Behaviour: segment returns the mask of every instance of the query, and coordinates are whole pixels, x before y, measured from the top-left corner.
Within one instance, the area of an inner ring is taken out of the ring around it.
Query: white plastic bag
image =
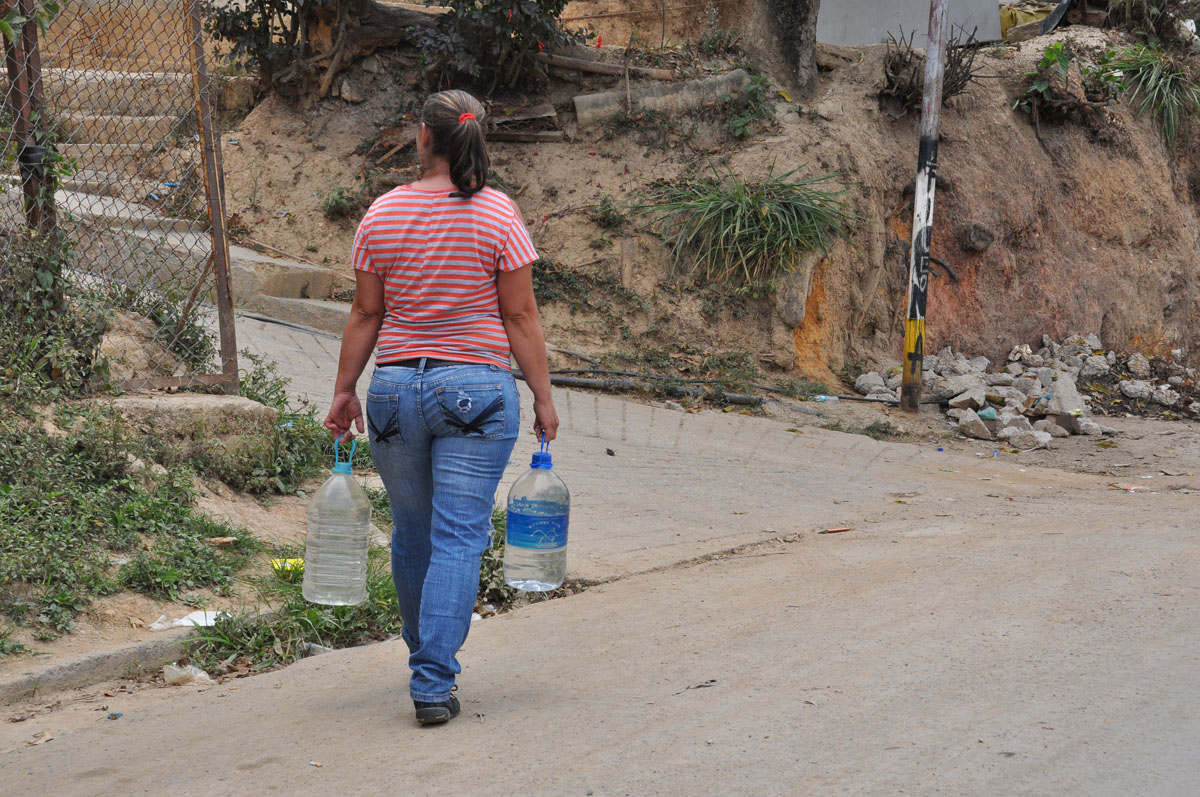
[[[206,672],[192,665],[179,666],[175,663],[165,664],[163,670],[164,680],[167,685],[181,685],[191,683],[211,684],[212,680]]]

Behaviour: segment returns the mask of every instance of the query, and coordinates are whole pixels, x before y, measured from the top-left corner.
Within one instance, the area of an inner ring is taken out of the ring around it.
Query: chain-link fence
[[[0,262],[17,262],[32,242],[55,241],[57,267],[71,284],[108,309],[111,325],[100,353],[107,359],[111,380],[127,389],[211,384],[237,391],[237,371],[218,136],[212,110],[215,86],[207,74],[199,0],[78,0],[58,6],[50,0],[0,0],[0,16],[12,30],[3,30],[8,83],[0,103],[0,148],[3,170],[0,186]]]

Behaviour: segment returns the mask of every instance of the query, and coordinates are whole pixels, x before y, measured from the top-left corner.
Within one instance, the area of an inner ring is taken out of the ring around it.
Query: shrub
[[[493,0],[446,0],[443,4],[452,10],[440,17],[435,27],[414,32],[431,85],[437,88],[449,87],[457,77],[464,76],[473,80],[489,95],[499,86],[511,88],[540,80],[545,75],[545,68],[534,56],[542,50],[552,51],[585,41],[583,33],[564,30],[558,21],[567,0],[521,0],[517,2],[497,2]]]
[[[331,220],[340,220],[351,216],[363,209],[365,202],[361,193],[341,186],[336,186],[323,198],[322,207],[325,217]]]
[[[651,217],[653,225],[673,253],[673,270],[685,270],[699,281],[750,285],[773,284],[776,278],[791,269],[801,255],[809,251],[827,252],[835,239],[849,240],[858,217],[843,199],[850,186],[839,172],[795,180],[796,169],[758,183],[745,183],[733,174],[711,178],[662,182],[652,185],[636,211]]]

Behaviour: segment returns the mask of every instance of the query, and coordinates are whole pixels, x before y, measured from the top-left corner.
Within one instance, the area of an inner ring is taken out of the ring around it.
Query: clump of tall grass
[[[848,240],[859,218],[844,198],[852,184],[839,172],[797,179],[798,169],[772,176],[762,182],[744,182],[732,173],[707,178],[664,181],[653,184],[633,210],[650,218],[653,227],[673,253],[672,271],[685,270],[698,280],[745,285],[771,285],[797,263],[801,255],[812,250],[825,254],[836,240]]]
[[[1193,82],[1185,70],[1161,50],[1153,46],[1136,45],[1121,52],[1119,56],[1109,63],[1109,68],[1119,75],[1123,90],[1129,94],[1136,112],[1139,116],[1150,115],[1162,139],[1170,148],[1174,148],[1180,134],[1190,129],[1193,118],[1200,112],[1200,86]]]

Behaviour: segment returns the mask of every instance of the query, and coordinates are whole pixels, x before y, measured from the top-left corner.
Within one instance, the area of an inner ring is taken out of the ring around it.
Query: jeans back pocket
[[[367,393],[367,404],[366,419],[368,430],[368,438],[372,445],[384,445],[401,442],[399,431],[398,404],[397,396],[385,394]]]
[[[435,394],[443,419],[451,434],[467,437],[477,437],[487,439],[500,439],[506,436],[507,422],[504,390],[500,384],[482,385],[449,385],[436,388]]]

